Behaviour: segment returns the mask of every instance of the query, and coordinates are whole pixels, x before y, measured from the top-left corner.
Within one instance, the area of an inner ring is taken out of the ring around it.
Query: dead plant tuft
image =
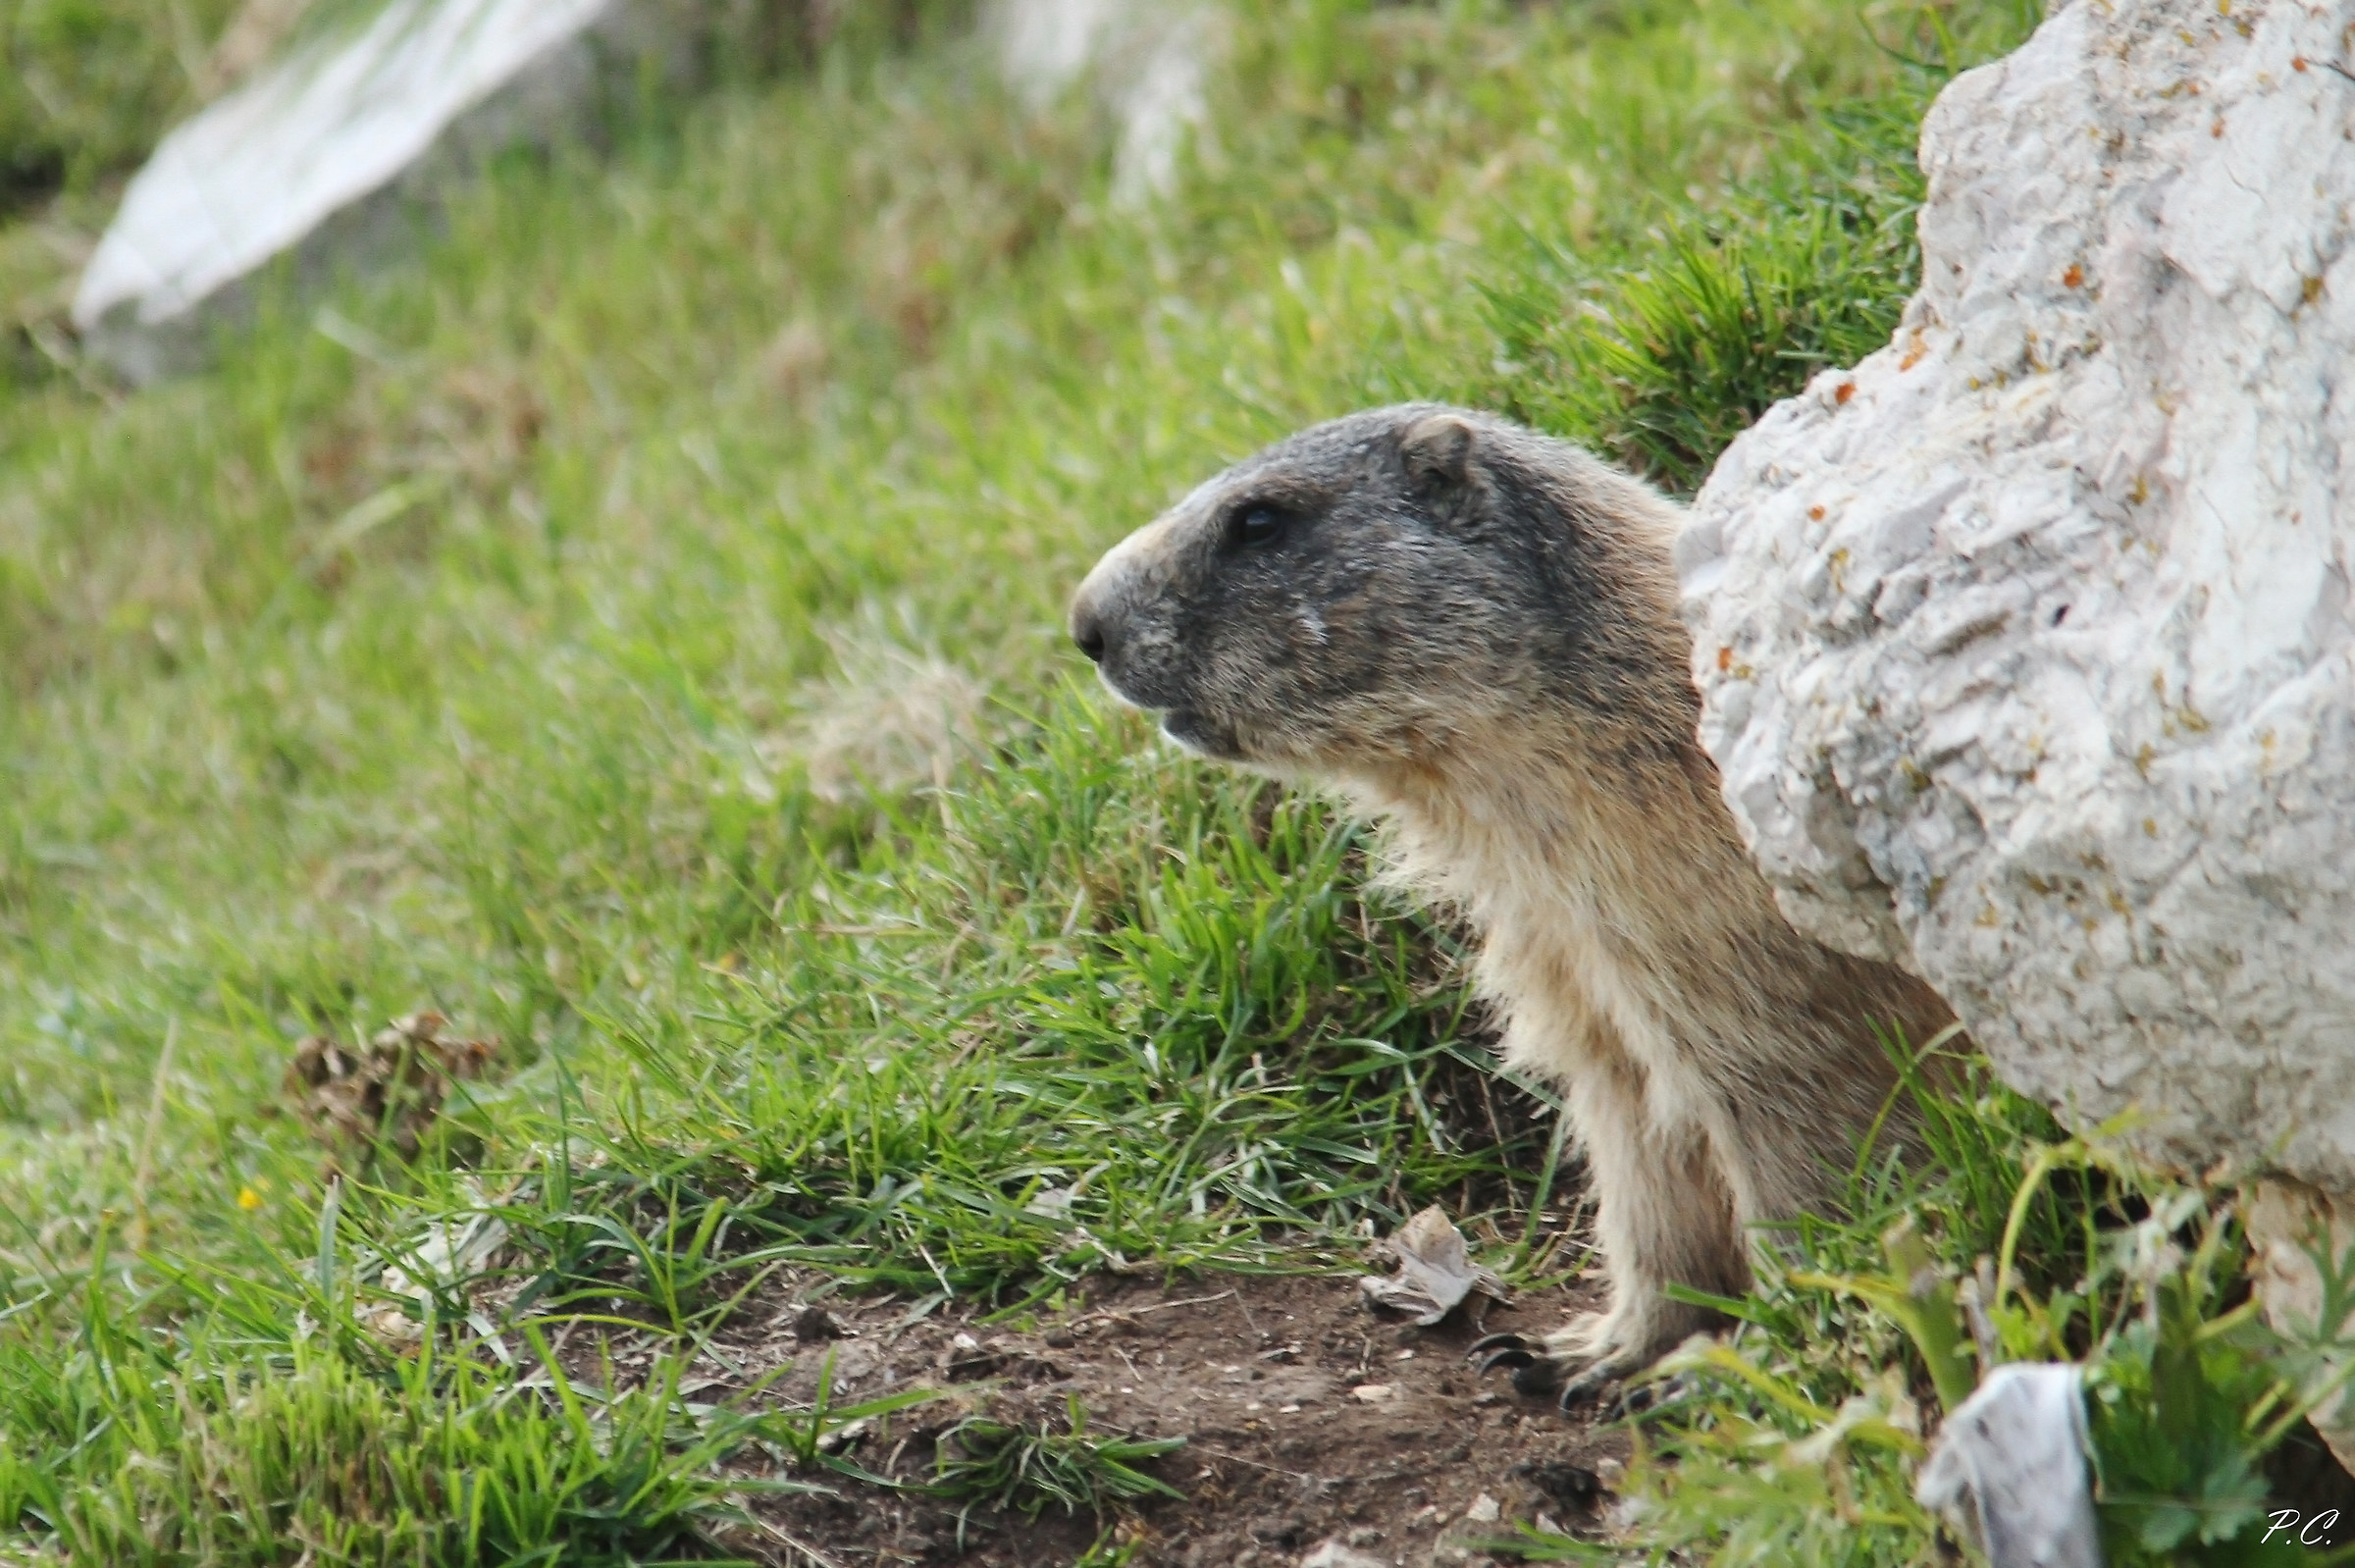
[[[357,1050],[320,1034],[303,1039],[284,1078],[285,1091],[312,1137],[331,1149],[391,1147],[404,1160],[414,1158],[455,1081],[481,1076],[496,1047],[492,1041],[445,1038],[445,1018],[427,1010],[395,1020]]]

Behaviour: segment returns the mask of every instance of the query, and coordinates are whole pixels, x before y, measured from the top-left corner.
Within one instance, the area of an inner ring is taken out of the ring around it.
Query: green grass
[[[1185,1446],[1183,1437],[1156,1438],[1090,1435],[1084,1409],[1073,1394],[1061,1430],[1052,1421],[1021,1429],[980,1417],[968,1417],[941,1437],[931,1490],[959,1504],[961,1525],[975,1507],[1035,1516],[1051,1508],[1072,1516],[1083,1510],[1100,1517],[1119,1504],[1152,1496],[1182,1497],[1175,1488],[1137,1467]]]
[[[1690,495],[1730,441],[1820,368],[1850,365],[1886,343],[1916,280],[1912,220],[1922,189],[1911,152],[1922,101],[1916,91],[1902,91],[1831,107],[1760,175],[1738,183],[1719,205],[1673,218],[1638,266],[1596,275],[1579,253],[1533,238],[1517,271],[1490,286],[1491,317],[1516,367],[1508,406],[1531,423],[1576,435],[1665,487]]]
[[[310,302],[282,296],[207,376],[122,397],[26,354],[0,381],[0,1557],[178,1563],[341,1563],[648,1560],[735,1542],[719,1459],[751,1440],[817,1462],[828,1413],[691,1412],[660,1389],[769,1269],[1017,1310],[1107,1266],[1309,1268],[1438,1200],[1501,1256],[1526,1237],[1545,1142],[1540,1103],[1490,1071],[1450,936],[1367,885],[1368,843],[1327,805],[1176,758],[1092,692],[1055,632],[1061,599],[1096,551],[1222,463],[1308,420],[1393,397],[1446,396],[1521,413],[1685,487],[1766,401],[1883,341],[1911,276],[1910,131],[1937,79],[1882,45],[1967,59],[2022,26],[2004,6],[1925,14],[1825,3],[1376,7],[1299,0],[1234,17],[1207,129],[1178,192],[1140,210],[1111,200],[1109,128],[1081,96],[1034,116],[995,86],[958,8],[905,8],[772,79],[740,81],[634,130],[612,158],[508,159],[456,205],[415,268]],[[358,1040],[425,1006],[498,1043],[492,1073],[457,1087],[414,1160],[311,1144],[277,1088],[297,1038]],[[1894,1319],[1836,1291],[1771,1281],[1752,1310],[1821,1404],[1910,1353]],[[617,1314],[671,1336],[651,1391],[593,1399],[535,1368],[526,1327]],[[1938,1257],[1966,1271],[2011,1206],[2018,1152],[1956,1166],[1967,1188],[1874,1187],[1866,1211],[1939,1215]],[[429,1267],[425,1235],[497,1221],[509,1243],[476,1270]],[[2026,1260],[2073,1257],[2083,1195],[2037,1199]],[[1685,1437],[1686,1541],[1712,1549],[1710,1455]],[[1761,1561],[1823,1534],[1806,1503],[1757,1510]],[[1038,1500],[986,1467],[1083,1439],[1036,1433],[972,1459],[998,1503]],[[1881,1268],[1827,1228],[1802,1237],[1817,1272]],[[1990,1099],[1980,1137],[2028,1138],[2018,1107]]]
[[[463,1362],[417,1361],[371,1378],[342,1356],[295,1342],[283,1365],[248,1383],[232,1371],[240,1357],[221,1356],[199,1370],[169,1370],[118,1360],[108,1370],[140,1383],[108,1406],[130,1429],[108,1446],[121,1468],[63,1477],[28,1464],[0,1485],[13,1518],[40,1518],[51,1547],[75,1561],[131,1565],[286,1561],[307,1545],[318,1561],[378,1564],[633,1564],[706,1555],[712,1536],[741,1518],[710,1480],[710,1468],[751,1442],[760,1424],[748,1418],[683,1422],[665,1387],[630,1388],[591,1403],[560,1382],[555,1400],[515,1392],[508,1379]],[[85,1424],[94,1412],[75,1408],[72,1419]],[[739,1479],[730,1492],[760,1490]]]

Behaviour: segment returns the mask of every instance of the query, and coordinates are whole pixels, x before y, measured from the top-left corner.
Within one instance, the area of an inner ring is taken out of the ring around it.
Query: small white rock
[[[1395,1394],[1392,1385],[1381,1384],[1369,1384],[1353,1387],[1351,1395],[1360,1401],[1370,1404],[1380,1403],[1390,1400]]]
[[[1317,1545],[1299,1560],[1299,1568],[1391,1568],[1390,1564],[1382,1559],[1354,1549],[1335,1539],[1328,1539]]]
[[[595,123],[601,98],[648,69],[671,78],[686,73],[696,45],[690,9],[664,0],[390,0],[367,22],[296,49],[170,131],[132,183],[79,283],[73,314],[91,350],[141,382],[197,362],[213,321],[239,308],[242,284],[273,257],[291,249],[317,264],[335,256],[365,263],[381,252],[403,205],[444,185],[475,156],[520,139],[544,142]]]

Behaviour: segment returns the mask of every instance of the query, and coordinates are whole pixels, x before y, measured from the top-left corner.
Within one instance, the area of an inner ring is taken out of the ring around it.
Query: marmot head
[[[1079,587],[1071,610],[1071,633],[1117,697],[1160,714],[1165,734],[1195,752],[1279,772],[1341,773],[1439,758],[1454,744],[1542,720],[1548,734],[1581,717],[1654,730],[1663,716],[1682,744],[1692,737],[1692,698],[1667,551],[1677,513],[1664,498],[1573,446],[1485,415],[1427,403],[1366,411],[1307,429],[1220,474],[1109,552]]]

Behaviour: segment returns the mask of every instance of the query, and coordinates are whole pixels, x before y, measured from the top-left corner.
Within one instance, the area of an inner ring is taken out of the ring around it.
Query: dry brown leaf
[[[1416,1326],[1435,1326],[1476,1289],[1502,1303],[1510,1300],[1502,1281],[1493,1271],[1471,1262],[1467,1241],[1440,1207],[1434,1205],[1415,1215],[1384,1244],[1397,1269],[1389,1278],[1366,1277],[1359,1281],[1363,1292],[1377,1306],[1411,1313]]]

